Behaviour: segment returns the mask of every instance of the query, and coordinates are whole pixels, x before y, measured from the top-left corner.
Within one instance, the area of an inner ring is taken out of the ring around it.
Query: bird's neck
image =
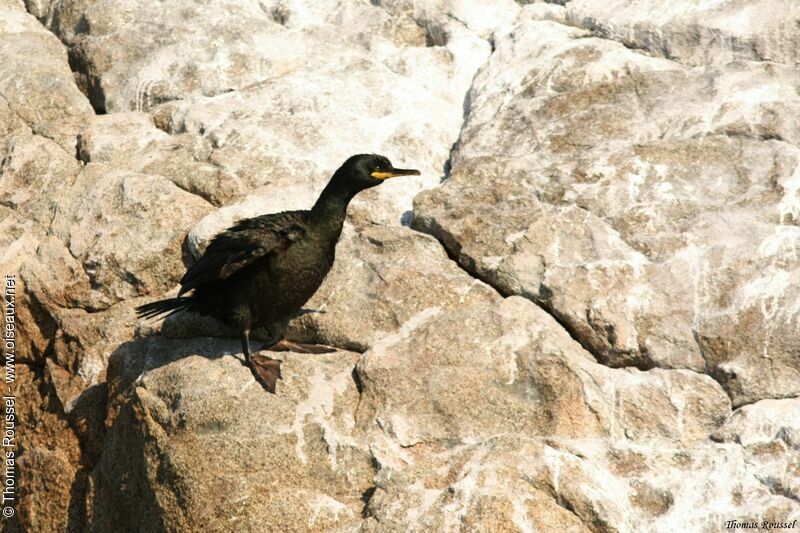
[[[311,210],[311,217],[313,225],[318,228],[322,232],[324,236],[336,238],[340,235],[346,216],[347,206],[357,192],[348,187],[342,185],[335,180],[331,180],[324,190]]]

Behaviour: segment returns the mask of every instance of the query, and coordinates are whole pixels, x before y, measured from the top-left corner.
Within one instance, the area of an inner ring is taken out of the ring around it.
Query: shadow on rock
[[[368,450],[353,422],[360,395],[352,375],[358,354],[343,351],[313,356],[283,352],[286,370],[277,394],[266,394],[242,364],[239,340],[232,338],[200,337],[173,339],[153,335],[122,344],[110,356],[107,375],[108,405],[105,423],[107,431],[101,455],[88,479],[87,512],[94,531],[111,531],[120,528],[139,531],[232,530],[239,523],[269,524],[263,530],[286,531],[303,522],[309,531],[358,523],[363,505],[361,495],[371,486],[375,470]]]

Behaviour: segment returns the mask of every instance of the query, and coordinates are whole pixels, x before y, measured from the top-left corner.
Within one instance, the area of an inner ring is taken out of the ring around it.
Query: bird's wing
[[[181,280],[180,295],[209,282],[225,279],[258,259],[276,251],[284,250],[290,245],[305,236],[307,227],[306,212],[300,211],[290,211],[241,220],[234,226],[217,235],[209,244],[204,253],[188,270]]]

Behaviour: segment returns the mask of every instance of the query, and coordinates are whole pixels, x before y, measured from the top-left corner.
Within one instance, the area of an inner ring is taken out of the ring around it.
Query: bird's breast
[[[272,318],[284,318],[295,313],[311,298],[323,281],[334,261],[335,242],[332,246],[312,241],[308,242],[301,241],[292,245],[271,258],[269,266],[269,274],[263,278],[264,286],[253,288],[263,295],[262,304],[270,309],[265,314],[273,315]]]

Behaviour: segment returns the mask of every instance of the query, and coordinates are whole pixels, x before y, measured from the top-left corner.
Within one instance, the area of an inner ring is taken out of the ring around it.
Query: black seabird
[[[213,238],[203,254],[187,271],[180,282],[181,286],[178,297],[161,300],[137,307],[138,316],[148,318],[186,310],[213,317],[240,331],[245,360],[259,383],[270,392],[274,393],[277,379],[281,379],[280,361],[257,353],[251,353],[249,339],[250,330],[265,326],[273,337],[273,344],[266,350],[277,351],[289,350],[307,353],[323,353],[331,350],[325,347],[295,343],[282,338],[282,331],[289,319],[297,313],[316,291],[333,265],[336,245],[342,230],[348,204],[358,192],[378,185],[390,177],[420,174],[417,170],[394,168],[386,157],[373,154],[351,156],[334,174],[311,210],[286,211],[242,220]]]

